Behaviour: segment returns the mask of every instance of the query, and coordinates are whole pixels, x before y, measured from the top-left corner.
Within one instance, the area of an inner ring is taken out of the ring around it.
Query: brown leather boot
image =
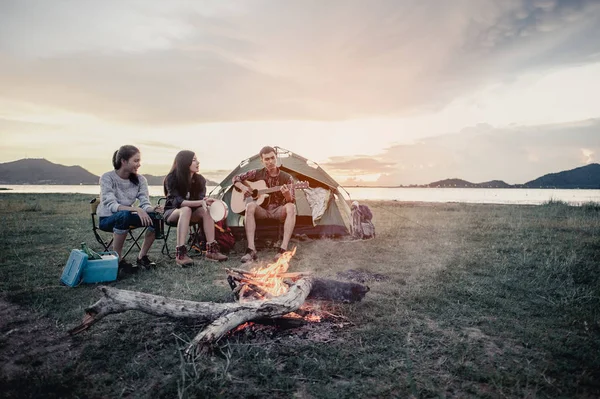
[[[212,242],[207,244],[206,259],[208,260],[222,262],[220,261],[225,261],[229,258],[221,253],[220,254],[220,250],[218,242],[214,241]]]
[[[186,267],[193,265],[193,260],[189,257],[187,253],[187,249],[185,245],[181,245],[183,246],[177,246],[176,249],[176,263],[180,266],[185,268]]]

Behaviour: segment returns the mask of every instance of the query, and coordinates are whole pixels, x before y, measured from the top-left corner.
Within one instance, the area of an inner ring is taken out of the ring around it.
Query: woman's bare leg
[[[185,245],[187,238],[190,223],[192,214],[191,208],[187,207],[182,207],[172,212],[168,219],[168,223],[177,223],[177,246]]]
[[[154,241],[156,236],[154,231],[147,231],[145,235],[143,243],[140,251],[138,257],[138,259],[140,259],[147,254],[151,247]]]
[[[211,242],[215,240],[214,222],[207,210],[204,208],[197,208],[194,212],[192,219],[193,222],[197,223],[202,222],[203,229],[207,242]]]
[[[122,234],[113,233],[113,249],[117,254],[120,261],[121,259],[122,253],[124,245],[127,235],[126,233]]]

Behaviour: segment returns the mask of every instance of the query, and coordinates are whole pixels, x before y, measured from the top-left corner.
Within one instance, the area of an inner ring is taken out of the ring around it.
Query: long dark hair
[[[112,159],[112,163],[115,170],[121,169],[122,164],[122,160],[127,161],[135,155],[140,152],[138,148],[132,145],[123,145],[118,150],[114,152]],[[134,185],[139,185],[139,179],[138,175],[134,173],[130,173],[129,179]]]
[[[196,172],[190,179],[190,165],[192,164],[195,154],[193,151],[185,150],[181,150],[176,156],[171,169],[167,176],[165,177],[165,181],[163,185],[165,196],[168,196],[166,181],[171,175],[175,180],[175,186],[178,192],[184,195],[190,191],[192,184],[198,176]]]

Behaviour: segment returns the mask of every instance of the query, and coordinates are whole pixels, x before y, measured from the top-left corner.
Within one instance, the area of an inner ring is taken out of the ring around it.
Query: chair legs
[[[97,218],[96,209],[98,205],[98,199],[94,198],[90,203],[92,206],[91,218],[93,234],[98,243],[103,247],[104,252],[109,251],[113,243],[114,239],[112,232],[107,232],[100,230]],[[136,234],[133,232],[138,229],[135,227],[130,227],[126,241],[129,245],[128,249],[121,255],[123,260],[131,251],[135,247],[141,251],[141,247],[139,241],[145,234],[148,228],[148,227],[142,228],[140,232]],[[108,234],[110,233],[110,240],[106,240],[100,235],[99,231]]]
[[[166,255],[171,259],[175,258],[171,255],[168,245],[168,239],[170,235],[171,229],[172,226],[169,225],[166,233],[164,236],[164,242],[162,247],[161,252],[163,255]]]
[[[141,245],[140,247],[139,241],[145,234],[147,230],[147,227],[144,227],[138,234],[134,234],[135,230],[132,229],[128,231],[128,237],[126,240],[126,244],[129,243],[127,250],[123,253],[121,258],[124,259],[136,246],[138,250],[141,250]],[[95,237],[97,241],[103,248],[104,252],[109,251],[114,241],[113,237],[111,232],[110,240],[104,240],[98,231],[98,228],[94,228],[93,231]],[[104,232],[108,234],[110,232]]]
[[[111,238],[109,241],[105,241],[102,237],[98,232],[99,229],[96,223],[95,217],[95,213],[91,215],[92,227],[93,233],[98,243],[103,246],[105,252],[108,251],[113,241],[113,237],[111,234]]]
[[[93,232],[96,239],[99,244],[102,245],[104,252],[109,251],[109,249],[112,244],[113,240],[112,236],[111,234],[111,238],[109,241],[105,241],[100,235],[97,231],[97,229],[94,229]]]
[[[135,236],[133,232],[135,231],[133,230],[129,230],[128,234],[129,238],[125,241],[127,242],[131,242],[126,252],[122,255],[122,259],[125,259],[126,257],[131,251],[134,247],[137,247],[138,251],[142,249],[141,248],[139,244],[140,237],[141,239],[145,234],[147,230],[147,227],[144,227],[140,233]]]

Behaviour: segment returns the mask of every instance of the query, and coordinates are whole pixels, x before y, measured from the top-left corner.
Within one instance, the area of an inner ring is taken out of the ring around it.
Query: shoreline
[[[417,185],[411,185],[407,186],[401,185],[399,186],[339,186],[343,189],[428,189],[483,189],[504,190],[515,189],[538,190],[600,190],[600,187],[562,187],[558,186],[536,187],[528,187],[521,185],[517,185],[506,187],[495,187],[479,186],[475,185],[471,186],[439,186]],[[28,187],[26,186],[41,187],[45,186],[52,187],[63,187],[67,186],[72,187],[100,187],[99,184],[86,184],[82,183],[78,184],[46,183],[0,183],[0,191],[13,190],[13,188],[5,186],[9,186]],[[149,187],[163,187],[159,185],[149,185]],[[220,185],[207,185],[207,187],[217,187]]]
[[[451,200],[453,199],[441,200],[398,199],[396,198],[344,198],[349,206],[351,201],[356,201],[370,205],[376,208],[376,205],[384,205],[388,204],[412,207],[434,207],[448,205],[470,205],[527,206],[545,206],[596,207],[600,207],[600,197],[596,200],[569,201],[552,197],[544,200],[524,202],[481,201],[471,200],[467,199],[461,200]],[[43,197],[54,196],[68,197],[71,196],[81,196],[87,201],[93,197],[98,197],[97,193],[57,192],[14,192],[11,190],[2,190],[0,187],[0,195],[5,194],[8,196],[17,196],[21,195],[26,197],[42,195]],[[162,195],[153,195],[151,192],[150,199],[162,198]]]

